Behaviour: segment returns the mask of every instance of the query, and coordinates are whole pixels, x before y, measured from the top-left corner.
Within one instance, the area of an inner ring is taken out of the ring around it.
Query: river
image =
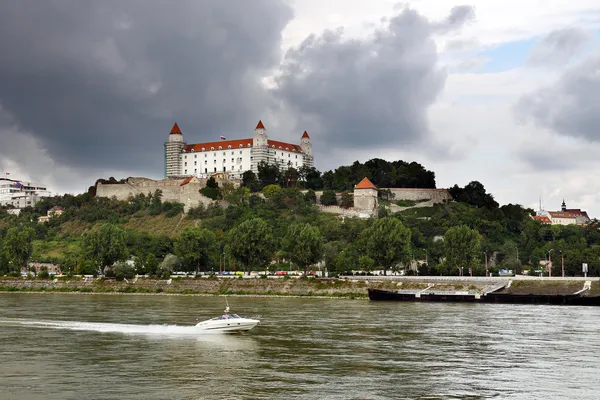
[[[600,308],[514,305],[421,303],[386,303],[364,300],[228,297],[232,311],[247,316],[260,315],[261,324],[245,335],[194,335],[191,327],[197,320],[217,316],[225,306],[224,297],[173,296],[33,294],[1,293],[0,302],[0,399],[22,400],[43,399],[453,399],[594,399],[600,391]]]

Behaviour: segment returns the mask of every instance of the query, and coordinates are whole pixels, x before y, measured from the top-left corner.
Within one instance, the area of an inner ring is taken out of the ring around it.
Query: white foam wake
[[[71,321],[39,321],[20,319],[0,319],[0,324],[18,326],[26,326],[35,328],[58,329],[81,331],[91,331],[107,333],[139,334],[157,336],[198,336],[201,332],[194,326],[168,325],[140,325],[130,324],[102,323]]]

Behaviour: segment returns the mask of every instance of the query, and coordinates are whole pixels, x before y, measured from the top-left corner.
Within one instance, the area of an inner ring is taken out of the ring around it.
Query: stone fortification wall
[[[348,209],[343,208],[339,206],[325,206],[320,204],[316,204],[320,211],[329,213],[338,214],[344,216],[353,217],[366,218],[371,217],[372,213],[362,210],[357,210],[352,208]]]
[[[399,200],[422,201],[426,200],[430,201],[434,204],[441,203],[445,201],[451,201],[452,197],[447,189],[433,189],[411,188],[382,188],[379,190],[390,190],[395,195],[393,200]]]
[[[162,200],[166,201],[183,203],[186,213],[191,207],[195,207],[201,203],[207,205],[213,202],[213,200],[200,194],[199,190],[205,186],[205,182],[191,182],[182,186],[180,180],[167,180],[155,181],[143,178],[130,178],[125,184],[103,184],[99,183],[97,187],[96,195],[100,197],[114,197],[120,200],[127,200],[131,197],[142,193],[146,195],[153,193],[157,190],[162,190]]]

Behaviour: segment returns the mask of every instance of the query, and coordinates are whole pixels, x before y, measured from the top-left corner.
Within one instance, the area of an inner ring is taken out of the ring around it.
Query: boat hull
[[[228,333],[243,332],[248,331],[254,328],[261,321],[252,319],[238,319],[234,320],[203,321],[199,323],[195,326],[198,331],[207,332],[223,332]]]
[[[486,303],[509,304],[529,304],[554,305],[600,306],[600,296],[582,296],[577,294],[563,295],[512,294],[506,293],[489,293],[478,298],[473,295],[453,295],[429,293],[423,293],[418,297],[413,293],[404,293],[386,290],[374,289],[368,289],[369,299],[375,301],[400,301],[423,302],[444,302],[467,303]]]

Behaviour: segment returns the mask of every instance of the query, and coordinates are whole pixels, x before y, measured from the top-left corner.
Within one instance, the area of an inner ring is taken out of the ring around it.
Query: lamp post
[[[487,278],[488,276],[488,263],[487,254],[487,250],[484,251],[485,261],[485,272]]]
[[[555,249],[550,249],[548,252],[548,262],[547,269],[549,278],[550,277],[552,276],[552,270],[551,272],[552,267],[551,252]]]
[[[562,278],[566,277],[565,276],[564,265],[564,252],[563,254],[562,250],[559,250],[559,254],[561,255],[561,262]]]

